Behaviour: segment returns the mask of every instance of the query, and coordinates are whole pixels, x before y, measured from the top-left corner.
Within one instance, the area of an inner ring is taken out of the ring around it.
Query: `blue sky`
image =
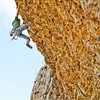
[[[38,51],[34,43],[31,40],[31,44],[33,47],[33,49],[32,50],[27,47],[26,46],[26,40],[18,38],[17,42],[16,40],[11,41],[11,37],[10,37],[9,33],[12,27],[11,24],[16,14],[16,6],[14,0],[0,0],[0,36],[0,100],[30,100],[31,92],[33,85],[35,79],[40,69],[43,65],[45,65],[44,59],[40,52]],[[24,33],[28,35],[26,30]]]

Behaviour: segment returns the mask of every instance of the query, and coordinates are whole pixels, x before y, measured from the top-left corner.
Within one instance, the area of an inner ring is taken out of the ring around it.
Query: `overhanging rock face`
[[[100,0],[15,0],[17,4],[18,3],[21,3],[20,12],[25,24],[29,24],[32,23],[32,28],[34,29],[38,29],[39,31],[37,35],[32,34],[34,33],[29,32],[30,35],[32,39],[36,44],[39,51],[41,52],[45,59],[46,64],[55,71],[57,78],[61,84],[62,88],[63,86],[64,93],[68,99],[69,100],[99,100],[100,98],[100,79],[99,75],[100,71],[100,41],[97,40],[100,35]],[[67,99],[63,99],[61,100],[65,100]]]

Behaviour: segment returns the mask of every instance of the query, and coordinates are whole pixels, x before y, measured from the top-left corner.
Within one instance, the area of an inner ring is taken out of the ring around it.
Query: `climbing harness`
[[[17,28],[13,28],[11,31],[12,34],[13,32],[14,35],[11,40],[11,41],[14,40],[18,40],[18,38],[14,33],[15,33],[15,29]]]

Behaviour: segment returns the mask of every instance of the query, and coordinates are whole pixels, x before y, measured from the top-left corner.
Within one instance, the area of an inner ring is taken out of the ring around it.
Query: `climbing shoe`
[[[100,37],[96,40],[100,41]]]
[[[31,50],[32,48],[32,46],[28,44],[25,45],[30,48]]]
[[[35,36],[38,32],[38,31],[37,29],[34,33]]]

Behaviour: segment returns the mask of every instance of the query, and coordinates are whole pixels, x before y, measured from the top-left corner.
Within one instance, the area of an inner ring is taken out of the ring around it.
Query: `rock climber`
[[[27,36],[23,34],[22,33],[23,30],[28,29],[33,33],[36,35],[38,31],[37,29],[35,32],[34,32],[31,27],[31,25],[20,25],[20,19],[18,18],[19,12],[19,8],[20,4],[19,3],[17,13],[13,22],[12,23],[13,28],[10,33],[10,36],[14,36],[13,37],[11,40],[15,39],[16,40],[15,36],[23,38],[27,40],[26,46],[27,46],[32,49],[32,47],[29,43],[30,41],[30,37]]]

